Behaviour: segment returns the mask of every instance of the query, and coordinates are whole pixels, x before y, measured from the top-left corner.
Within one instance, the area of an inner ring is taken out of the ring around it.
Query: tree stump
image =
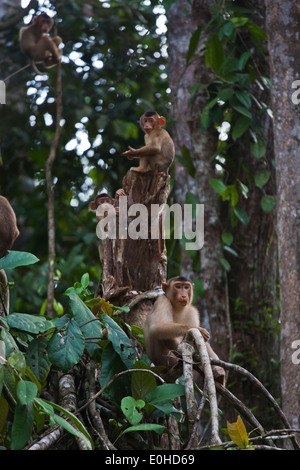
[[[166,203],[170,189],[170,176],[160,172],[153,172],[141,173],[129,170],[123,179],[122,186],[127,198],[127,204],[121,195],[119,199],[119,206],[120,214],[117,218],[117,230],[115,239],[106,238],[99,247],[99,254],[103,269],[96,295],[105,299],[118,306],[127,305],[137,294],[153,291],[160,286],[166,280],[167,270],[167,262],[163,226],[163,208]],[[143,325],[146,314],[153,302],[144,297],[142,301],[133,307],[125,320],[130,324]],[[136,233],[140,230],[138,221],[141,215],[136,204],[143,204],[143,234],[135,240],[130,235],[130,224],[136,223]],[[157,229],[154,239],[151,230],[151,216]],[[128,223],[124,230],[118,229],[118,224],[124,220]],[[122,219],[123,210],[127,210],[127,217]],[[145,237],[145,226],[147,231]],[[123,233],[127,234],[125,239]]]

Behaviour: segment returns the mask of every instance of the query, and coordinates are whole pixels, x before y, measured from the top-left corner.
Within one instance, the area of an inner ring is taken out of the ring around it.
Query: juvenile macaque
[[[195,307],[191,305],[193,298],[193,285],[184,277],[178,276],[161,285],[165,294],[158,297],[153,306],[152,311],[148,313],[144,328],[144,337],[147,355],[155,365],[162,365],[169,366],[178,361],[172,351],[176,352],[178,346],[189,329],[193,327],[199,329],[206,343],[208,355],[213,358],[217,359],[219,358],[208,343],[209,335],[208,331],[200,326],[199,312]],[[225,379],[225,372],[223,368],[214,365],[212,368],[215,379],[223,384]]]
[[[59,36],[51,37],[47,35],[53,26],[53,19],[45,13],[41,13],[40,15],[33,17],[32,24],[26,27],[22,27],[20,31],[20,44],[22,52],[30,58],[32,66],[37,74],[42,74],[35,65],[37,63],[43,63],[46,68],[51,68],[60,62],[62,51],[57,46],[63,41]]]
[[[100,216],[96,214],[97,220],[100,221],[110,213],[119,215],[118,199],[120,196],[124,196],[126,195],[123,189],[118,189],[120,190],[117,190],[115,195],[115,199],[114,199],[109,195],[106,193],[102,193],[97,195],[94,200],[89,203],[89,206],[94,212],[101,204],[103,212],[104,210],[103,215]]]
[[[148,111],[140,117],[140,127],[145,133],[145,146],[138,149],[134,149],[129,146],[129,150],[125,151],[122,155],[126,156],[130,159],[139,158],[140,162],[138,167],[132,167],[131,171],[141,172],[156,171],[167,173],[174,159],[175,151],[174,144],[168,132],[162,128],[166,121],[164,117],[158,115],[158,113],[154,111]]]
[[[15,213],[13,209],[8,200],[4,197],[0,195],[0,258],[1,258],[7,255],[7,251],[11,248],[14,242],[19,235],[19,231],[17,227],[17,222]]]

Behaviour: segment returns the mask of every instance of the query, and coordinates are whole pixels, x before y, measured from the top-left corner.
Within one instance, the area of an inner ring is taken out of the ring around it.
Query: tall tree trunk
[[[277,187],[277,230],[279,258],[281,317],[281,376],[283,409],[292,426],[296,428],[300,428],[300,370],[299,365],[293,363],[293,342],[300,339],[300,228],[300,139],[299,135],[300,123],[300,104],[297,96],[293,96],[295,85],[299,85],[294,81],[299,80],[300,66],[299,39],[300,23],[300,9],[298,0],[266,0],[266,13],[268,29],[269,50],[272,85],[272,106],[274,117],[274,139],[276,163]]]
[[[217,133],[212,126],[205,132],[199,133],[201,113],[206,103],[205,92],[200,92],[196,100],[189,107],[189,101],[191,97],[189,90],[193,85],[206,83],[210,78],[208,70],[204,62],[203,43],[206,39],[204,30],[197,50],[187,66],[186,59],[192,33],[200,26],[204,26],[210,17],[209,6],[215,2],[211,0],[201,1],[197,0],[193,2],[193,9],[186,0],[179,0],[172,5],[168,12],[169,76],[171,91],[172,110],[175,121],[172,134],[177,154],[181,155],[183,146],[187,148],[193,161],[195,169],[195,177],[191,178],[183,166],[176,162],[175,175],[176,201],[183,205],[185,201],[186,193],[190,191],[199,198],[199,203],[204,204],[204,245],[200,252],[201,278],[205,293],[204,299],[198,302],[202,320],[208,318],[212,345],[216,352],[223,358],[228,360],[230,356],[231,344],[230,322],[228,317],[226,280],[224,271],[219,260],[222,255],[221,236],[221,229],[217,196],[209,183],[209,179],[214,177],[214,170],[210,159],[216,149],[217,139]],[[191,278],[196,277],[192,270],[192,263],[187,254],[183,252],[182,259],[182,274],[187,274]]]

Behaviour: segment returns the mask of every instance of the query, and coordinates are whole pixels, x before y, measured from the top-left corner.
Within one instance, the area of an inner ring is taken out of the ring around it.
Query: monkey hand
[[[205,329],[201,327],[198,327],[199,330],[203,337],[204,341],[208,341],[210,336],[209,332]]]
[[[115,198],[117,198],[121,196],[126,196],[126,195],[125,191],[121,188],[122,189],[117,190],[115,194]]]
[[[129,150],[126,151],[121,154],[127,157],[130,159],[132,159],[136,154],[136,150],[129,146],[128,145]]]

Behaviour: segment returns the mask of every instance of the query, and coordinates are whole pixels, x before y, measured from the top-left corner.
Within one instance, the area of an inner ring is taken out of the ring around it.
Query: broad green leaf
[[[246,64],[251,54],[249,54],[251,53],[247,51],[243,53],[240,58],[239,61],[238,69],[241,71],[242,71]]]
[[[27,365],[34,374],[37,379],[42,382],[46,379],[50,370],[51,364],[48,357],[47,348],[48,343],[47,338],[41,336],[32,340],[29,344],[28,348],[26,361]]]
[[[268,181],[270,176],[270,171],[268,170],[261,170],[257,172],[254,177],[255,183],[261,190]]]
[[[139,410],[145,406],[145,402],[141,399],[137,400],[130,396],[129,396],[122,398],[121,404],[121,408],[126,418],[129,422],[132,425],[136,425],[141,421],[143,417],[142,413],[137,410]]]
[[[195,169],[193,160],[190,154],[189,149],[186,148],[188,147],[182,146],[181,149],[181,156],[177,155],[176,154],[176,159],[185,167],[190,175],[193,176],[195,175]]]
[[[102,314],[102,320],[106,325],[108,333],[108,338],[112,343],[115,350],[119,355],[124,364],[129,368],[132,368],[134,364],[136,356],[136,353],[134,345],[129,338],[116,322],[106,314]]]
[[[23,376],[25,375],[26,365],[25,356],[23,352],[19,351],[14,351],[9,355],[7,363],[15,369]]]
[[[218,73],[220,68],[224,60],[224,55],[222,43],[219,39],[217,35],[214,35],[210,43],[208,52],[208,56],[209,64],[218,75]]]
[[[253,155],[258,159],[262,158],[265,154],[266,150],[266,144],[264,140],[262,139],[258,139],[257,142],[251,142],[250,140],[250,149]]]
[[[185,389],[184,385],[180,384],[163,384],[165,385],[158,386],[147,395],[146,400],[148,403],[153,404],[158,403],[185,395]]]
[[[91,311],[84,303],[79,297],[73,289],[68,292],[67,294],[69,298],[69,306],[73,314],[74,318],[79,326],[85,338],[101,338],[102,334],[102,327],[100,322],[94,315]],[[92,356],[100,351],[100,346],[95,342],[98,340],[94,339],[95,343],[86,343],[85,347],[89,355]]]
[[[27,252],[8,250],[8,254],[3,258],[0,261],[0,269],[13,269],[17,267],[30,265],[33,264],[37,263],[39,260],[36,256],[32,254]]]
[[[21,405],[27,405],[33,402],[33,401],[36,396],[38,391],[37,387],[34,383],[27,381],[25,381],[21,380],[20,382],[19,380],[16,390],[17,396]]]
[[[99,379],[101,388],[105,386],[112,379],[114,375],[124,370],[124,364],[121,359],[118,353],[115,351],[111,342],[109,342],[105,348],[102,353],[101,360],[101,366],[100,377]],[[127,373],[112,382],[110,386],[102,393],[111,400],[117,403],[120,403],[122,398],[126,395],[130,395],[131,391],[131,374]]]
[[[248,93],[247,93],[243,91],[237,90],[235,93],[236,98],[240,101],[240,103],[244,105],[246,108],[250,108],[251,106],[251,99]]]
[[[32,334],[37,334],[41,332],[44,332],[52,328],[55,328],[56,324],[55,321],[48,320],[43,316],[37,315],[33,315],[21,313],[13,313],[7,316],[7,320],[10,327],[13,328],[28,332]]]
[[[232,136],[233,140],[235,140],[242,136],[246,131],[249,127],[251,120],[251,119],[245,116],[242,116],[237,120],[233,126],[232,132]]]
[[[33,427],[34,417],[33,404],[31,403],[24,405],[17,403],[15,410],[14,416],[14,420],[12,425],[11,440],[11,450],[20,450],[24,448],[28,441],[31,436]]]
[[[221,90],[219,94],[218,95],[218,99],[222,101],[225,101],[232,97],[234,90],[231,88],[226,88],[222,90]]]
[[[259,26],[253,23],[249,23],[248,22],[247,27],[249,31],[254,37],[259,38],[265,40],[267,40],[267,36],[266,32],[262,30]]]
[[[136,400],[139,399],[145,400],[146,396],[151,391],[156,387],[156,381],[155,377],[151,374],[146,371],[144,372],[136,372],[131,374],[131,385],[132,395]],[[134,365],[134,369],[143,369],[150,370],[150,367],[146,366],[146,364],[142,361],[137,361]]]
[[[194,31],[191,37],[189,45],[188,52],[186,58],[186,63],[188,63],[196,50],[199,42],[202,30],[203,29],[199,28],[198,29]]]
[[[276,196],[266,195],[264,196],[263,196],[260,202],[262,208],[264,212],[268,213],[272,211],[276,203]]]
[[[229,20],[233,23],[236,28],[241,27],[245,25],[249,22],[249,18],[245,17],[230,17]]]
[[[39,261],[39,259],[34,255],[30,253],[18,251],[14,251],[10,250],[12,251],[8,251],[8,255],[0,259],[0,269],[13,269],[17,267],[22,266],[33,264]]]
[[[229,423],[227,420],[227,429],[230,437],[233,442],[239,447],[243,449],[245,449],[249,444],[249,440],[247,432],[244,424],[240,416],[238,416],[237,421],[233,423]]]
[[[83,354],[85,346],[85,339],[79,327],[75,321],[72,318],[65,327],[55,332],[49,342],[48,347],[48,356],[53,365],[54,365],[61,370],[65,371],[70,369],[79,362]]]

